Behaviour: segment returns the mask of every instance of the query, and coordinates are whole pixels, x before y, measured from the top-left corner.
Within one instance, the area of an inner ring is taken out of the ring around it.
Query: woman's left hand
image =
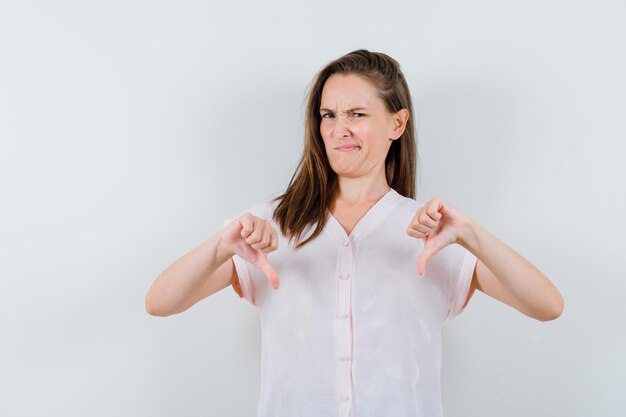
[[[428,259],[440,251],[449,244],[457,243],[469,221],[468,217],[438,197],[434,197],[417,210],[417,211],[406,232],[409,236],[424,240],[424,248],[417,261],[417,270],[420,277],[424,276],[426,263]]]

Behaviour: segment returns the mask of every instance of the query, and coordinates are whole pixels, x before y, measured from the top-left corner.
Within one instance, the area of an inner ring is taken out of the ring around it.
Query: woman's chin
[[[357,172],[353,169],[337,168],[338,169],[333,168],[333,170],[338,176],[347,177],[354,177],[358,176]]]

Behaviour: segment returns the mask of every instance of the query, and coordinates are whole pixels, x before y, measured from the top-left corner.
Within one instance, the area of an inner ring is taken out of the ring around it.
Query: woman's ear
[[[401,137],[405,130],[409,117],[409,111],[406,109],[401,109],[393,115],[393,139],[397,139]]]

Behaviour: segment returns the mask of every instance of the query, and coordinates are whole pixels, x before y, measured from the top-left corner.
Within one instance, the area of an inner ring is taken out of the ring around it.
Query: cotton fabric
[[[278,273],[281,286],[275,291],[261,270],[238,256],[233,256],[240,287],[235,286],[242,297],[259,310],[262,330],[261,384],[257,417],[442,417],[441,384],[441,331],[443,322],[460,314],[469,291],[472,276],[477,259],[473,254],[458,244],[449,245],[428,260],[424,277],[420,279],[416,267],[417,259],[423,249],[423,240],[407,236],[406,230],[416,212],[424,203],[402,196],[392,188],[373,205],[359,221],[348,236],[338,221],[328,211],[328,220],[321,235],[296,251],[272,219],[280,240],[278,249],[268,254],[268,260]],[[273,202],[269,199],[245,210],[269,221],[279,201]],[[303,236],[308,237],[316,225],[309,225]],[[228,224],[240,215],[223,222]]]

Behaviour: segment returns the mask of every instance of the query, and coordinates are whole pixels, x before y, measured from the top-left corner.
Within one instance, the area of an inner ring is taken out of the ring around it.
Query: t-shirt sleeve
[[[262,271],[253,264],[245,260],[237,255],[233,255],[232,259],[239,279],[234,282],[232,286],[234,290],[240,297],[245,299],[255,307],[259,307],[259,302],[270,286],[269,282]],[[239,217],[245,212],[249,212],[255,216],[263,218],[267,220],[271,220],[271,202],[267,201],[251,207],[230,218],[224,220],[223,228]]]
[[[434,256],[439,258],[432,266],[438,269],[437,274],[442,281],[442,289],[449,305],[448,312],[445,319],[450,320],[459,315],[464,309],[464,305],[469,293],[474,270],[477,260],[476,256],[459,244],[452,244],[447,246]],[[426,269],[429,266],[427,261]]]

